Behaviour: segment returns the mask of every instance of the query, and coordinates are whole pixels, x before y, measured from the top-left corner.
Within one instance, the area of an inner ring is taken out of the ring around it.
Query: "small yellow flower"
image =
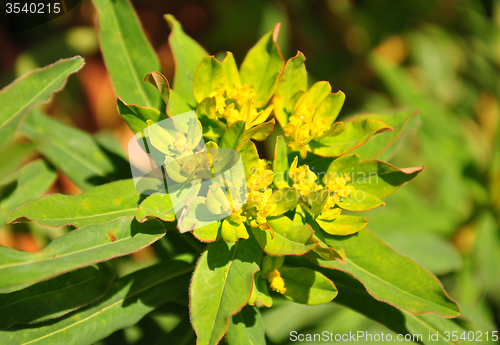
[[[274,176],[274,172],[268,169],[266,160],[260,158],[258,165],[254,170],[250,177],[247,181],[247,187],[251,190],[260,190],[266,188],[273,182]]]
[[[314,116],[316,109],[316,104],[310,104],[307,106],[299,106],[295,112],[288,120],[288,122],[284,129],[285,135],[289,137],[294,141],[306,144],[315,139],[323,135],[329,129],[327,117],[317,118]]]
[[[340,198],[346,198],[356,190],[353,186],[347,185],[346,186],[347,182],[351,181],[351,177],[346,173],[342,176],[338,176],[337,173],[328,173],[324,176],[323,181],[325,185],[331,192],[336,194]]]
[[[304,165],[297,167],[298,162],[298,158],[296,156],[289,170],[289,175],[294,182],[293,186],[298,190],[301,195],[307,197],[310,191],[317,189],[316,181],[317,177],[315,173],[310,170],[308,165]]]
[[[280,272],[277,270],[279,269],[275,269],[269,273],[268,277],[268,281],[270,284],[271,289],[282,294],[286,293],[285,282],[283,278],[282,279]]]
[[[185,134],[181,132],[177,132],[176,135],[176,140],[169,145],[169,148],[173,151],[177,151],[177,152],[182,154],[186,149],[187,147],[187,140]]]
[[[254,227],[256,227],[267,222],[267,218],[276,210],[277,205],[272,199],[272,194],[273,192],[271,188],[267,188],[264,192],[256,191],[250,191],[246,206],[248,216],[249,215],[253,218],[250,223]]]

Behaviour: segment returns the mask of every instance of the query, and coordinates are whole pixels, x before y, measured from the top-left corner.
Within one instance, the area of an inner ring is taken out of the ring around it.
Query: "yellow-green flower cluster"
[[[274,106],[270,105],[264,109],[258,111],[255,105],[256,92],[254,87],[244,83],[241,87],[235,87],[227,91],[221,88],[213,92],[209,96],[215,98],[215,112],[217,117],[225,119],[229,126],[238,121],[245,121],[247,130],[265,121],[269,116],[272,111]]]

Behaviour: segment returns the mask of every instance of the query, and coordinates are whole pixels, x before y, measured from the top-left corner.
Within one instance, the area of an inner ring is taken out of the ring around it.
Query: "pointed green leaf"
[[[237,149],[241,156],[245,171],[245,175],[247,179],[251,176],[252,167],[253,168],[258,166],[259,158],[256,146],[252,141],[246,139]]]
[[[366,228],[353,235],[345,236],[333,236],[328,234],[324,235],[326,243],[332,247],[339,250],[343,248],[346,254],[346,263],[342,265],[336,261],[329,261],[317,260],[323,266],[341,270],[350,273],[360,280],[372,296],[404,310],[417,314],[432,313],[445,317],[454,317],[460,315],[460,310],[458,306],[448,295],[437,278],[410,258],[401,256],[388,246],[377,236]],[[369,260],[366,259],[369,252]],[[390,271],[385,267],[391,267]]]
[[[295,111],[300,108],[307,108],[311,105],[314,105],[316,109],[326,98],[330,94],[331,90],[331,86],[329,82],[325,81],[318,81],[310,87],[308,91],[301,96],[299,100],[296,104],[294,109],[291,110]]]
[[[361,190],[357,190],[347,198],[343,198],[336,204],[341,208],[350,211],[367,211],[375,208],[381,206],[385,206],[385,203],[381,199],[374,195],[365,191]]]
[[[329,120],[325,123],[330,127],[331,127],[337,118],[344,103],[345,99],[345,95],[341,90],[336,93],[329,93],[319,104],[314,115],[314,119],[321,119],[325,117]]]
[[[35,104],[48,101],[53,93],[58,91],[64,87],[68,76],[80,70],[84,64],[84,60],[79,56],[67,59],[63,59],[51,65],[33,71],[21,77],[0,91],[0,147],[4,146],[9,142],[25,112]]]
[[[270,120],[272,121],[265,122],[258,125],[248,130],[245,135],[245,139],[251,139],[259,141],[264,141],[272,132],[274,128],[275,124],[275,119]]]
[[[446,319],[433,314],[419,315],[415,315],[405,311],[398,309],[391,305],[375,299],[365,288],[362,283],[350,274],[336,270],[315,267],[312,263],[300,257],[289,257],[288,263],[292,263],[298,266],[303,266],[318,270],[334,282],[338,290],[338,295],[332,302],[348,307],[385,326],[392,331],[398,334],[406,335],[415,336],[414,340],[421,340],[424,345],[439,344],[453,345],[457,343],[450,340],[446,341],[444,340],[446,336],[445,331],[457,331],[458,335],[466,330],[459,326],[455,320]],[[429,331],[435,335],[438,330],[437,341],[429,340]],[[415,338],[419,335],[423,335],[419,338]],[[361,342],[366,338],[360,338]]]
[[[193,82],[193,93],[196,100],[199,104],[204,98],[211,96],[212,92],[216,91],[224,87],[224,79],[222,67],[222,63],[213,56],[208,56],[202,59],[196,71]]]
[[[333,300],[337,294],[337,290],[333,282],[319,272],[306,268],[287,268],[283,267],[279,271],[285,283],[286,290],[284,294],[285,297],[297,303],[309,305],[317,305],[327,303]]]
[[[249,235],[246,228],[244,224],[237,224],[232,222],[227,219],[222,221],[221,234],[223,240],[227,242],[236,242],[240,238],[244,239],[248,239]]]
[[[47,191],[48,188],[55,182],[57,175],[54,169],[46,162],[42,160],[38,160],[27,165],[8,178],[1,181],[0,186],[0,226],[4,225],[9,214],[17,208],[23,205],[33,199],[38,197]]]
[[[266,343],[265,337],[264,324],[258,308],[250,306],[245,306],[241,311],[230,318],[230,321],[226,339],[229,345],[265,345]]]
[[[153,220],[143,224],[136,222],[131,217],[127,217],[103,224],[93,225],[72,231],[65,235],[57,238],[43,249],[35,253],[31,253],[0,247],[0,293],[15,291],[72,270],[136,251],[152,243],[164,235],[165,229],[160,221]]]
[[[128,125],[134,133],[138,133],[144,130],[148,127],[147,121],[149,120],[155,123],[168,118],[155,108],[133,105],[124,103],[119,97],[117,103],[118,111],[121,117],[126,121]]]
[[[159,91],[162,98],[166,106],[169,102],[170,92],[170,86],[165,76],[159,72],[155,71],[154,71],[150,73],[145,76],[144,81],[152,85]]]
[[[130,171],[119,169],[111,158],[102,147],[97,144],[93,137],[87,133],[48,117],[44,115],[36,109],[32,109],[27,115],[25,119],[22,123],[20,129],[28,138],[36,144],[36,149],[46,157],[55,167],[59,169],[81,189],[86,190],[94,186],[113,181],[117,179],[130,177]],[[119,160],[120,168],[129,165],[123,158]]]
[[[306,59],[302,52],[298,51],[296,56],[287,61],[283,74],[280,76],[276,90],[274,94],[273,102],[275,106],[274,110],[279,123],[283,127],[287,124],[289,115],[290,115],[291,111],[289,107],[290,100],[294,94],[300,90],[307,90],[307,72],[304,63]]]
[[[276,204],[276,209],[269,215],[273,217],[279,216],[287,212],[295,207],[300,199],[300,195],[296,188],[292,187],[286,187],[276,191],[272,194],[272,198],[271,202]]]
[[[204,57],[208,56],[206,50],[184,32],[180,23],[171,15],[167,14],[165,17],[171,30],[171,33],[169,37],[169,42],[174,56],[175,64],[174,89],[176,93],[186,101],[193,110],[196,106],[196,100],[193,94],[193,81],[197,68]]]
[[[259,228],[252,228],[252,231],[261,247],[267,254],[276,256],[291,255],[302,255],[306,253],[316,246],[317,242],[313,237],[314,232],[309,225],[297,225],[287,217],[281,216],[274,219],[268,219],[268,223],[271,229],[263,230]]]
[[[191,321],[198,337],[197,344],[216,345],[226,332],[228,327],[228,318],[238,312],[249,300],[253,285],[253,276],[258,269],[262,251],[251,236],[248,240],[239,239],[236,243],[229,244],[223,241],[217,241],[210,244],[199,260],[193,275],[190,292]]]
[[[269,294],[268,288],[268,284],[266,279],[262,278],[262,271],[260,271],[255,273],[253,281],[253,287],[251,296],[248,302],[249,305],[255,305],[257,302],[261,303],[267,307],[272,307],[273,301]]]
[[[222,137],[219,143],[219,148],[224,148],[237,149],[244,140],[245,136],[245,121],[237,121],[231,125]]]
[[[328,188],[323,188],[323,189],[310,192],[307,198],[307,200],[310,206],[310,211],[311,215],[316,216],[322,212],[330,194]]]
[[[376,136],[371,139],[369,144],[359,147],[355,151],[363,160],[368,159],[377,158],[390,146],[395,142],[402,133],[406,125],[418,112],[410,111],[405,111],[392,115],[369,114],[356,116],[354,119],[359,120],[371,118],[380,120],[392,127],[394,131],[392,132],[387,132]]]
[[[58,194],[49,195],[32,201],[24,206],[19,208],[10,214],[8,219],[9,223],[13,222],[17,220],[28,219],[34,221],[39,224],[45,226],[57,227],[65,225],[72,225],[79,228],[86,226],[99,224],[108,222],[118,218],[127,217],[135,215],[139,206],[141,195],[136,189],[132,180],[122,180],[93,188],[77,196],[73,196]]]
[[[185,113],[190,111],[193,110],[186,100],[185,100],[177,93],[173,90],[170,90],[170,93],[169,102],[167,106],[167,113],[169,116],[173,116]]]
[[[0,294],[0,312],[3,316],[0,320],[0,329],[6,329],[11,326],[17,324],[22,324],[33,323],[59,317],[94,301],[103,296],[114,278],[114,274],[107,265],[99,264],[73,271],[41,283],[36,284],[25,289],[8,294]]]
[[[136,14],[128,0],[93,0],[98,14],[100,42],[105,63],[116,93],[124,102],[144,106],[155,107],[159,105],[161,95],[154,89],[143,82],[144,77],[152,71],[160,71],[160,64],[155,52],[146,37]]]
[[[422,171],[423,167],[419,167],[400,169],[386,163],[376,160],[367,160],[359,163],[352,171],[352,179],[351,184],[358,190],[372,194],[380,198],[386,198],[418,175]]]
[[[352,175],[352,172],[359,163],[360,161],[360,156],[354,153],[350,154],[343,155],[339,157],[332,161],[327,170],[327,172],[335,173],[339,176],[343,176],[345,174]]]
[[[143,201],[140,205],[135,216],[138,221],[142,223],[148,219],[155,217],[168,222],[174,221],[176,217],[172,202],[170,196],[167,194],[152,194]]]
[[[26,159],[30,159],[35,152],[33,143],[20,143],[18,144],[12,144],[4,148],[2,154],[2,159],[0,163],[0,181],[2,181],[5,177],[19,168]]]
[[[200,227],[197,228],[192,231],[193,236],[197,238],[199,241],[206,242],[213,242],[218,240],[222,237],[221,228],[221,223],[222,222],[219,221],[211,223],[211,224]]]
[[[331,135],[317,141],[313,141],[309,143],[309,147],[310,151],[320,156],[331,157],[340,156],[364,144],[375,134],[388,131],[392,131],[391,127],[379,120],[373,119],[367,119],[365,120],[355,120],[345,122],[345,130],[337,135]]]
[[[32,344],[68,344],[77,345],[92,344],[106,337],[117,330],[134,325],[146,315],[165,302],[178,298],[188,287],[190,275],[193,269],[191,265],[179,260],[172,260],[135,272],[120,279],[113,283],[103,298],[98,302],[58,320],[49,323],[39,324],[24,328],[18,328],[0,332],[0,343],[7,345]]]
[[[274,175],[274,183],[277,188],[283,188],[289,186],[288,182],[288,168],[289,170],[287,151],[287,147],[283,136],[278,136],[276,139],[276,143],[274,153],[273,167]]]
[[[366,217],[353,216],[345,215],[338,215],[335,219],[331,220],[324,220],[319,217],[316,220],[319,226],[327,233],[331,235],[348,235],[353,234],[365,228],[368,223]]]
[[[234,57],[232,53],[228,51],[225,58],[222,62],[222,68],[224,79],[224,83],[226,91],[228,91],[232,89],[241,87],[241,82],[237,66]]]
[[[265,34],[247,54],[240,68],[241,82],[255,87],[257,94],[255,101],[255,105],[259,108],[265,106],[274,92],[278,81],[278,77],[282,70],[284,65],[284,60],[273,36],[278,34],[279,26],[275,26],[274,28]]]

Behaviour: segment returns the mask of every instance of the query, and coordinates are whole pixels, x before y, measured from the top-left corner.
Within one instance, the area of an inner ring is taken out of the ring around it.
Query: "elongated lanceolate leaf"
[[[107,69],[117,95],[126,103],[154,107],[158,106],[160,101],[160,94],[152,87],[147,85],[143,80],[148,73],[160,70],[160,64],[154,51],[143,32],[137,16],[128,0],[94,0],[98,15],[101,48]]]
[[[334,236],[324,233],[324,239],[326,243],[337,250],[344,249],[346,254],[346,260],[344,265],[332,260],[324,260],[319,257],[314,258],[318,263],[323,266],[341,270],[351,274],[361,281],[372,296],[404,310],[417,314],[433,313],[445,317],[456,317],[461,313],[457,304],[447,295],[438,279],[412,259],[398,255],[394,250],[381,241],[379,237],[366,228],[353,235],[347,236]]]
[[[54,240],[43,249],[35,253],[31,253],[0,247],[0,294],[18,290],[36,283],[78,268],[134,252],[155,241],[164,235],[165,229],[161,222],[154,220],[141,224],[137,222],[131,217],[127,217],[103,224],[94,225],[75,230]]]
[[[133,105],[124,103],[121,99],[117,98],[117,103],[118,111],[120,115],[127,123],[130,128],[135,133],[145,130],[148,126],[147,121],[150,120],[154,123],[156,123],[167,118],[158,110],[156,108]]]
[[[198,337],[197,345],[207,344],[216,345],[226,332],[229,324],[228,318],[236,313],[248,302],[253,286],[253,276],[258,269],[262,252],[252,236],[247,240],[239,239],[237,243],[229,244],[220,240],[210,244],[199,260],[192,279],[190,294],[191,321]]]
[[[4,345],[41,344],[88,345],[106,337],[117,330],[134,325],[148,313],[169,300],[174,300],[187,290],[189,280],[193,267],[185,262],[177,260],[172,260],[135,272],[120,279],[113,283],[105,295],[100,301],[63,318],[46,323],[23,328],[14,328],[10,330],[0,332],[0,343]]]
[[[0,329],[5,329],[16,324],[25,324],[42,321],[54,318],[59,317],[94,301],[103,296],[114,278],[113,272],[109,269],[107,265],[101,264],[94,265],[70,272],[47,281],[36,284],[25,289],[8,294],[0,294],[0,314],[3,316],[0,319]]]
[[[24,218],[34,221],[40,225],[56,227],[66,225],[73,225],[79,228],[92,225],[108,222],[118,218],[135,215],[139,206],[141,195],[136,189],[132,180],[122,180],[93,188],[77,196],[71,196],[59,194],[55,194],[47,196],[34,200],[10,214],[8,218],[9,222]]]
[[[100,147],[92,137],[87,133],[48,117],[35,109],[31,109],[22,123],[20,129],[28,138],[36,144],[36,149],[41,153],[55,166],[59,169],[81,189],[86,190],[94,186],[113,181],[117,179],[130,177],[130,170],[125,171],[119,168],[123,166],[124,160],[120,158],[120,166],[115,166],[115,163],[102,147]]]
[[[0,186],[0,226],[4,225],[8,215],[18,207],[43,194],[54,183],[57,174],[53,168],[46,162],[42,160],[38,160],[25,166],[8,179],[4,180]]]
[[[60,90],[66,82],[68,76],[82,68],[84,61],[80,56],[67,59],[63,59],[49,66],[35,70],[21,77],[0,91],[0,148],[8,143],[15,131],[24,113],[32,106],[38,103],[48,101],[53,93]]]
[[[184,101],[188,103],[192,110],[196,108],[196,100],[193,91],[193,82],[196,71],[202,59],[208,55],[205,49],[201,46],[184,32],[180,23],[171,15],[166,15],[165,17],[172,31],[169,37],[169,41],[175,61],[174,90]]]

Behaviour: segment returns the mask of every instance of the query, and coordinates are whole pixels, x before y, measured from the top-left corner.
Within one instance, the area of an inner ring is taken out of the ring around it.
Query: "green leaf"
[[[333,125],[339,114],[344,103],[345,99],[345,95],[341,90],[336,93],[329,93],[321,102],[318,106],[314,115],[314,119],[321,119],[325,117],[329,120],[325,123],[330,127]]]
[[[445,319],[435,315],[430,314],[422,315],[415,315],[396,308],[391,305],[375,299],[365,288],[362,283],[350,274],[336,270],[331,270],[323,268],[319,268],[310,262],[300,257],[287,257],[287,264],[292,264],[295,266],[305,266],[313,269],[317,269],[327,277],[334,282],[338,290],[338,295],[333,302],[350,308],[383,325],[395,333],[405,335],[407,334],[422,335],[421,339],[423,344],[429,345],[434,344],[443,344],[452,345],[456,343],[452,341],[444,341],[445,331],[457,331],[460,335],[465,329],[458,326],[455,320]],[[429,340],[429,331],[434,335],[439,330],[438,342]],[[359,338],[362,341],[366,338]]]
[[[353,234],[365,228],[368,223],[366,217],[353,216],[345,215],[338,215],[335,219],[331,220],[324,220],[320,217],[316,219],[319,226],[327,233],[331,235],[348,235]]]
[[[31,143],[20,143],[18,144],[12,144],[3,148],[2,157],[0,164],[0,183],[5,177],[19,168],[26,159],[30,159],[34,153],[34,145]]]
[[[23,205],[33,199],[38,197],[47,191],[48,188],[55,182],[57,175],[54,169],[46,162],[42,160],[38,160],[25,166],[7,179],[2,180],[0,187],[0,226],[4,225],[9,214],[17,208]]]
[[[326,98],[330,94],[331,90],[331,86],[329,82],[325,81],[318,81],[310,87],[306,93],[302,94],[295,106],[292,110],[295,111],[300,108],[306,108],[312,104],[318,107]]]
[[[278,46],[273,36],[277,36],[279,29],[279,24],[264,35],[250,51],[246,55],[240,69],[241,82],[255,87],[257,94],[255,101],[256,108],[260,108],[265,106],[273,94],[277,84],[278,77],[282,70],[284,65],[284,61]]]
[[[354,152],[358,154],[363,160],[368,159],[377,158],[390,146],[396,141],[403,131],[406,125],[418,112],[409,111],[405,111],[392,115],[368,114],[356,116],[354,120],[361,120],[370,118],[382,121],[393,128],[393,132],[387,132],[372,138],[369,144],[357,148]]]
[[[185,201],[187,209],[182,215],[180,219],[178,220],[180,228],[178,229],[182,232],[190,231],[196,228],[200,228],[214,224],[219,223],[218,228],[220,224],[219,220],[220,216],[212,214],[207,208],[206,203],[206,197],[197,196],[189,198]],[[209,228],[211,229],[215,231],[215,229]]]
[[[274,179],[273,183],[275,184],[277,188],[283,188],[289,186],[288,182],[288,170],[289,168],[287,152],[287,147],[283,136],[278,136],[276,139],[276,143],[274,153],[273,168],[274,174]]]
[[[185,113],[190,111],[193,110],[186,100],[185,100],[177,93],[173,90],[170,90],[170,95],[169,102],[167,106],[167,113],[169,116],[173,116]]]
[[[55,167],[59,169],[81,189],[86,190],[96,185],[102,184],[113,181],[120,178],[130,177],[130,171],[117,170],[115,163],[95,141],[90,135],[82,131],[47,117],[37,110],[33,108],[27,115],[25,119],[22,123],[20,129],[28,138],[36,144],[36,149],[46,157]]]
[[[216,91],[224,87],[224,78],[223,74],[222,63],[212,56],[208,56],[202,59],[196,71],[193,82],[193,93],[196,100],[199,104],[204,98],[211,96],[212,92]]]
[[[317,141],[312,141],[308,144],[310,151],[319,156],[330,157],[340,156],[351,151],[356,148],[364,144],[375,134],[393,130],[391,127],[381,121],[373,119],[367,119],[365,120],[355,120],[345,122],[345,130],[337,135],[331,135]]]
[[[253,168],[258,166],[259,158],[256,146],[253,142],[249,140],[245,140],[237,149],[241,156],[245,171],[245,175],[247,179],[251,176],[252,167]]]
[[[121,117],[126,121],[128,125],[134,133],[138,133],[144,130],[148,127],[147,121],[149,120],[155,123],[168,118],[155,108],[139,106],[135,105],[130,105],[125,103],[118,97],[117,102],[118,111]]]
[[[213,242],[220,239],[222,237],[221,228],[221,223],[222,222],[218,221],[205,226],[199,227],[193,230],[192,233],[199,241],[206,242]]]
[[[192,266],[179,260],[172,260],[135,272],[120,279],[113,283],[104,297],[100,301],[66,317],[43,325],[39,324],[24,328],[19,328],[0,332],[0,343],[7,345],[30,344],[66,344],[81,345],[94,343],[120,329],[134,325],[147,314],[167,301],[177,299],[188,287]]]
[[[340,208],[351,211],[367,211],[380,206],[385,206],[385,203],[376,196],[370,193],[366,192],[362,190],[357,190],[347,198],[342,198],[337,204]]]
[[[135,216],[137,220],[142,223],[149,219],[154,217],[169,222],[174,221],[176,217],[172,202],[170,196],[167,194],[153,194],[146,198],[140,205]]]
[[[232,316],[230,320],[226,338],[229,345],[265,345],[266,343],[265,337],[264,324],[258,308],[250,306],[245,306],[240,312]]]
[[[410,258],[398,255],[394,250],[389,247],[377,236],[366,228],[353,235],[339,237],[326,234],[324,235],[326,243],[337,250],[344,249],[346,254],[346,263],[342,265],[336,261],[328,261],[316,258],[320,265],[348,272],[360,280],[372,296],[404,310],[417,314],[432,313],[445,317],[454,317],[460,315],[460,310],[457,304],[447,295],[438,279]],[[369,252],[369,260],[366,259]]]
[[[171,15],[167,14],[165,17],[171,30],[169,38],[170,47],[171,47],[175,62],[174,89],[177,94],[187,102],[192,109],[196,109],[196,100],[193,91],[193,82],[197,68],[204,57],[208,56],[206,50],[184,32],[180,23]]]
[[[262,230],[259,228],[252,228],[252,231],[261,247],[267,254],[275,256],[292,255],[303,255],[315,247],[318,243],[313,237],[314,232],[309,225],[298,225],[285,216],[281,216],[273,219],[268,219],[268,224],[271,229]]]
[[[248,302],[249,305],[255,305],[258,301],[267,307],[272,307],[273,301],[269,294],[267,280],[261,277],[263,272],[260,271],[255,273],[253,281],[253,287],[251,296]]]
[[[337,176],[342,176],[345,174],[351,174],[354,169],[360,163],[360,156],[354,153],[350,154],[343,155],[339,157],[332,161],[326,172],[337,173]]]
[[[222,62],[222,70],[223,72],[225,89],[228,91],[232,89],[241,87],[241,82],[237,66],[234,57],[232,53],[228,51],[225,58]]]
[[[307,72],[304,63],[306,59],[302,52],[298,51],[296,56],[287,61],[283,74],[280,76],[276,90],[273,97],[274,109],[277,120],[283,128],[287,124],[289,116],[291,112],[289,105],[291,97],[300,90],[307,90]]]
[[[361,162],[351,170],[353,177],[351,183],[355,188],[374,195],[380,198],[386,198],[418,175],[422,171],[423,167],[419,167],[399,169],[387,163],[376,160],[367,160]]]
[[[249,300],[253,285],[253,276],[259,269],[259,264],[262,252],[251,236],[248,240],[239,240],[235,243],[229,244],[223,241],[217,241],[210,244],[199,260],[193,275],[190,292],[190,301],[191,321],[198,337],[197,344],[217,344],[226,332],[228,325],[228,318],[238,312]]]
[[[272,198],[271,203],[276,203],[276,209],[269,215],[273,217],[279,216],[287,212],[295,207],[300,199],[300,195],[296,188],[292,187],[286,187],[276,191],[272,194]]]
[[[125,103],[153,107],[159,106],[160,97],[158,92],[143,82],[143,78],[152,71],[160,71],[160,63],[151,45],[146,38],[136,14],[128,0],[93,0],[98,14],[100,42],[105,63],[116,93]]]
[[[337,290],[333,282],[320,273],[308,268],[288,268],[282,267],[279,271],[285,282],[285,286],[286,290],[284,294],[285,297],[297,303],[309,305],[317,305],[327,303],[333,300],[337,294]]]
[[[245,135],[245,139],[251,139],[259,141],[264,141],[272,132],[274,128],[275,124],[275,119],[270,120],[272,121],[265,122],[258,125],[248,130]]]
[[[234,223],[227,219],[222,221],[221,234],[223,240],[227,242],[236,242],[239,238],[248,239],[249,235],[245,226],[243,223],[239,224]]]
[[[307,197],[307,200],[310,205],[310,213],[314,216],[316,216],[322,212],[330,194],[328,188],[324,188],[319,190],[313,191],[311,191]]]
[[[77,196],[73,196],[58,194],[49,195],[32,201],[24,206],[19,208],[9,215],[8,222],[10,223],[17,220],[28,219],[34,221],[39,224],[45,226],[57,227],[65,225],[73,225],[79,228],[108,222],[118,218],[128,217],[136,214],[141,199],[141,195],[135,188],[133,180],[122,180],[93,188]]]
[[[245,139],[245,121],[237,121],[231,125],[222,137],[219,143],[219,148],[228,148],[236,150]]]
[[[170,92],[170,86],[165,76],[159,72],[155,71],[154,71],[150,73],[145,76],[144,81],[152,85],[159,91],[162,98],[166,106],[169,102]]]
[[[65,84],[68,76],[80,70],[84,64],[84,60],[79,56],[67,59],[63,59],[51,65],[33,71],[21,77],[0,91],[0,147],[5,146],[11,139],[23,115],[29,108],[38,103],[48,101],[54,92],[61,90]]]
[[[131,216],[103,224],[93,225],[72,231],[65,235],[57,238],[43,249],[35,253],[31,253],[0,247],[0,293],[15,291],[72,270],[136,251],[152,243],[164,235],[165,229],[161,222],[153,220],[143,224],[137,223]]]
[[[104,295],[114,278],[114,273],[109,269],[107,265],[100,264],[91,266],[70,272],[50,280],[36,284],[25,289],[8,294],[0,294],[0,312],[3,316],[0,320],[0,329],[6,329],[15,324],[24,324],[38,322],[54,318],[59,317],[94,301],[98,299]]]

